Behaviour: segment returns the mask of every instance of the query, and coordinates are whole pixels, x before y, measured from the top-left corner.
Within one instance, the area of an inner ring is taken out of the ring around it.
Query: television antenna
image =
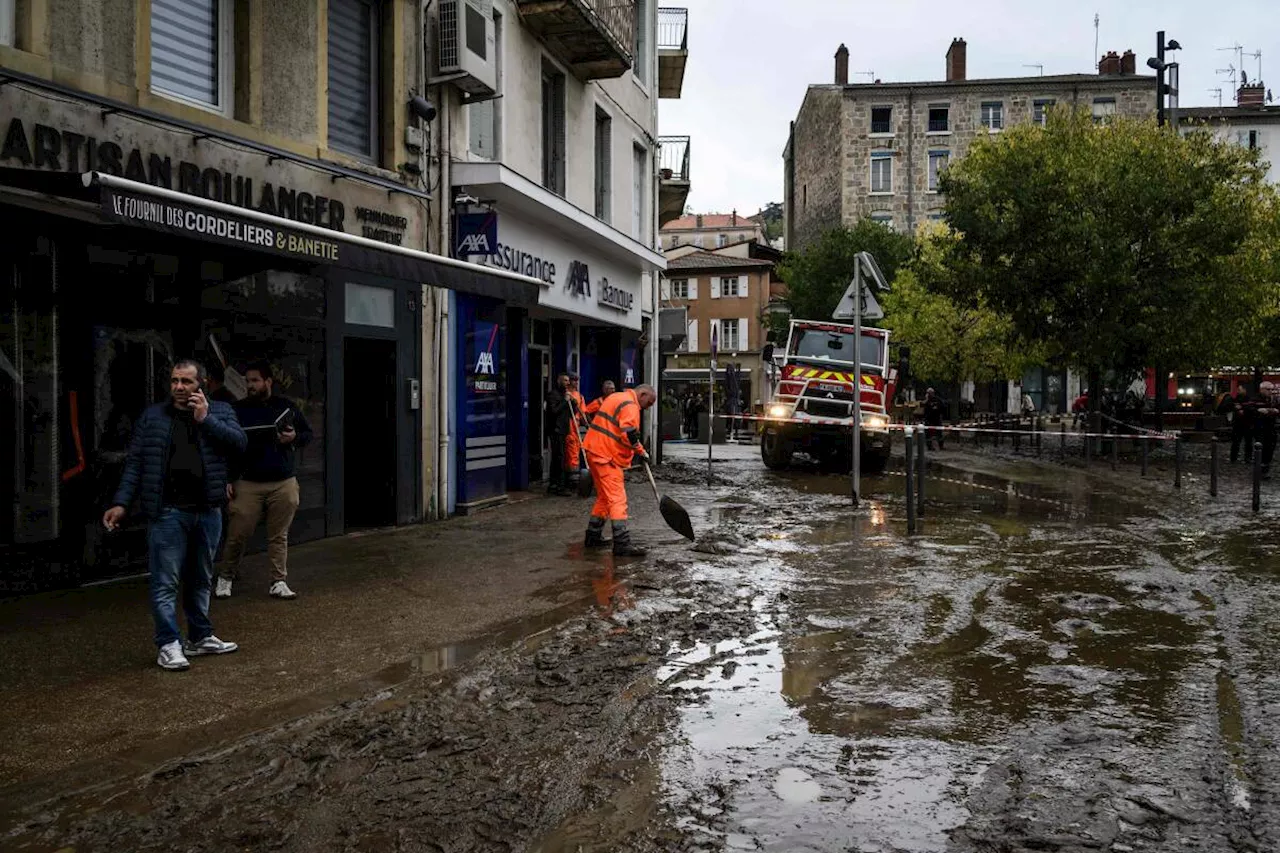
[[[1223,93],[1223,89],[1220,87],[1206,89],[1207,91],[1213,94],[1216,94],[1218,103],[1218,107],[1222,108]]]
[[[1233,51],[1236,55],[1236,66],[1243,66],[1243,46],[1237,42],[1229,47],[1216,48],[1219,51]]]
[[[1261,83],[1262,79],[1262,52],[1260,48],[1251,53],[1246,52],[1242,53],[1242,57],[1249,57],[1257,59],[1257,71],[1256,82]]]
[[[1093,53],[1093,63],[1096,71],[1100,67],[1099,46],[1099,32],[1100,18],[1099,14],[1095,12],[1093,22],[1095,30],[1095,45]]]
[[[1043,76],[1044,72],[1043,73],[1044,64],[1023,64],[1022,68],[1023,67],[1032,68],[1037,68],[1039,76]]]
[[[869,78],[869,82],[874,82],[875,78],[874,70],[867,71],[861,71],[853,72],[855,76],[866,76]]]
[[[1230,84],[1230,90],[1233,94],[1233,97],[1239,97],[1235,93],[1237,92],[1238,80],[1236,69],[1234,65],[1229,64],[1226,68],[1215,69],[1215,73],[1226,76],[1218,81]]]

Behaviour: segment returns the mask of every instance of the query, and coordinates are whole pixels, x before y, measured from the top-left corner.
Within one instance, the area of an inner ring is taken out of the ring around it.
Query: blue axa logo
[[[587,264],[576,260],[571,262],[565,284],[565,289],[575,295],[587,297],[591,296],[591,290],[589,268]]]

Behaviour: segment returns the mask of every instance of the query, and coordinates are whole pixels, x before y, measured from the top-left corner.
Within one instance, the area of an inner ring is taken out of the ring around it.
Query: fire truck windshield
[[[853,332],[840,332],[815,329],[793,328],[788,355],[793,359],[811,361],[853,363]],[[881,369],[884,363],[884,337],[863,334],[861,344],[861,361],[864,368]]]

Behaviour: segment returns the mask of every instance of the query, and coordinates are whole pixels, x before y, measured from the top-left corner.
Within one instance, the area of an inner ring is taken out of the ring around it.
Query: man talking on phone
[[[297,597],[287,584],[287,551],[289,530],[300,501],[299,485],[295,475],[295,450],[307,446],[312,437],[312,430],[300,411],[286,399],[273,393],[274,377],[271,364],[259,360],[245,370],[247,397],[235,404],[236,413],[248,436],[247,450],[235,465],[236,472],[230,494],[228,533],[215,593],[218,598],[230,597],[246,545],[265,512],[268,551],[273,578],[267,593],[272,597],[289,601]]]
[[[167,670],[188,670],[190,656],[221,654],[237,651],[237,644],[217,639],[208,616],[214,557],[221,533],[221,507],[226,500],[228,457],[246,447],[246,437],[230,404],[209,400],[204,393],[205,369],[198,361],[180,360],[171,368],[170,401],[148,407],[135,425],[119,487],[102,521],[110,532],[118,528],[130,503],[137,497],[148,522],[147,533],[150,577],[150,596],[159,666]],[[176,602],[180,585],[189,636],[183,644],[176,616]]]

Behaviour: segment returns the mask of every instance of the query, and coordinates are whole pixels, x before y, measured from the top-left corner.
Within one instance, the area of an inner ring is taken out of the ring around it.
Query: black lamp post
[[[1176,94],[1176,90],[1172,89],[1167,81],[1167,73],[1169,69],[1178,67],[1178,63],[1165,61],[1166,51],[1181,50],[1181,45],[1175,40],[1165,41],[1165,31],[1158,31],[1156,56],[1147,60],[1147,65],[1157,72],[1157,124],[1162,127],[1166,124],[1166,97],[1172,92]]]

